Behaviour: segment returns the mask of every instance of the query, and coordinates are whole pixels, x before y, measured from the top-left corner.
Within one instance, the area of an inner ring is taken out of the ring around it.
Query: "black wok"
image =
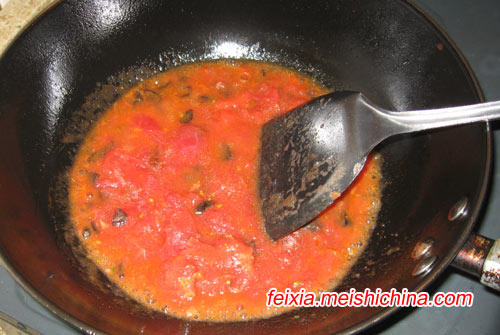
[[[73,1],[59,2],[27,29],[4,55],[0,62],[0,247],[4,261],[21,285],[52,311],[87,333],[98,331],[115,334],[213,333],[244,334],[318,333],[353,332],[369,326],[390,313],[392,309],[370,308],[314,308],[297,310],[267,320],[227,323],[188,322],[145,310],[123,296],[98,273],[81,264],[79,253],[67,248],[64,176],[82,139],[97,117],[130,86],[156,72],[185,62],[222,57],[249,58],[280,63],[312,76],[333,89],[346,89],[364,92],[372,101],[387,109],[407,110],[471,104],[482,100],[481,92],[466,62],[442,31],[434,26],[418,9],[403,1],[209,1]],[[465,241],[477,216],[486,191],[491,157],[491,141],[488,123],[399,138],[378,148],[383,157],[384,191],[378,225],[365,252],[337,290],[373,288],[423,290],[449,264]],[[436,260],[427,274],[411,275],[421,262],[411,257],[415,244],[428,238],[436,240],[431,251]],[[468,200],[468,212],[451,223],[448,219],[449,209],[464,197]]]

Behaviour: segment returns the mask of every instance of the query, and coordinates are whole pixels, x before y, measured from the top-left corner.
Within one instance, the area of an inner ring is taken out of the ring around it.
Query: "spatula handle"
[[[388,115],[392,121],[401,125],[407,128],[409,132],[457,125],[468,124],[483,121],[488,121],[500,119],[500,101],[489,102],[464,106],[423,110],[401,112],[388,112]]]

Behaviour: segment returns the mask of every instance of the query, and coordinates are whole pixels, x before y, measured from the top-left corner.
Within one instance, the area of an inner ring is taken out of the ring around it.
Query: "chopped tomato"
[[[69,193],[73,228],[89,255],[106,276],[131,297],[151,308],[177,316],[200,320],[225,321],[267,317],[286,310],[265,308],[266,294],[269,288],[318,291],[333,288],[364,249],[373,228],[380,202],[380,176],[378,159],[371,158],[353,186],[311,224],[276,242],[268,237],[263,228],[257,193],[257,184],[260,128],[266,122],[327,91],[323,87],[295,72],[275,65],[248,61],[220,61],[187,65],[172,69],[140,84],[118,100],[110,110],[104,113],[80,149],[70,175]]]

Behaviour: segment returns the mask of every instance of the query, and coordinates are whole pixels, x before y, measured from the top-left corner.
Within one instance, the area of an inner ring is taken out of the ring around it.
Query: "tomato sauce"
[[[267,317],[285,310],[265,307],[266,294],[269,288],[316,291],[330,289],[343,277],[365,246],[373,229],[380,202],[380,181],[379,158],[371,157],[357,180],[333,205],[311,224],[276,242],[265,234],[258,204],[257,175],[260,128],[265,122],[327,91],[315,82],[280,66],[258,62],[226,60],[185,65],[169,70],[141,83],[118,100],[97,122],[80,149],[70,173],[69,195],[72,225],[92,260],[107,276],[130,296],[147,306],[183,318],[218,321],[238,320]]]

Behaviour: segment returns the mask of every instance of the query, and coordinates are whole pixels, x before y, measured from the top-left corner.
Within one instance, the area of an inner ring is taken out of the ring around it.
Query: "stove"
[[[475,280],[449,267],[428,291],[442,291],[446,292],[469,291],[474,292],[474,303],[472,307],[449,308],[441,307],[413,309],[402,309],[374,327],[368,330],[366,334],[396,334],[411,335],[415,334],[454,335],[476,334],[491,335],[500,333],[500,294],[484,287]],[[469,0],[415,0],[415,2],[434,18],[455,42],[470,64],[478,79],[487,100],[500,100],[500,0],[473,1]],[[58,334],[77,335],[77,331],[55,316],[29,296],[13,279],[0,263],[0,335],[29,334],[60,335]],[[491,192],[482,216],[476,226],[478,232],[491,238],[500,238],[500,224],[497,220],[500,216],[500,122],[494,122],[492,126],[494,138],[494,167],[492,173]],[[0,51],[16,34],[19,29],[52,0],[2,0],[0,14]]]

